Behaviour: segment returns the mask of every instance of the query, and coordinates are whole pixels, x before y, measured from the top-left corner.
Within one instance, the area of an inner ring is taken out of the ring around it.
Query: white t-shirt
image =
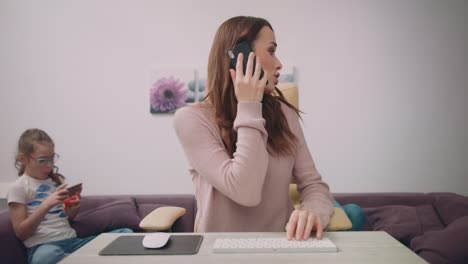
[[[8,191],[7,198],[8,203],[14,202],[18,203],[27,204],[27,209],[28,217],[32,214],[35,209],[50,195],[55,192],[58,186],[53,180],[49,178],[45,180],[39,180],[24,174],[16,180]],[[24,245],[29,248],[35,245],[50,242],[76,237],[76,232],[70,225],[62,204],[58,204],[58,205],[50,209],[31,237],[23,241]]]

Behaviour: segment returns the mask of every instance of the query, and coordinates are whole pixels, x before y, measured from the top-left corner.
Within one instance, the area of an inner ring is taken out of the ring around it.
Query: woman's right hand
[[[43,204],[49,208],[51,208],[61,203],[69,196],[68,191],[66,188],[67,184],[61,184],[61,185],[57,187],[56,191],[49,196],[44,200]]]
[[[267,81],[267,72],[265,71],[262,79],[260,79],[261,68],[261,64],[259,59],[257,57],[256,63],[256,67],[253,73],[253,63],[255,55],[251,52],[248,59],[246,70],[246,75],[243,74],[243,55],[244,54],[240,53],[237,59],[236,70],[230,69],[231,78],[232,78],[234,86],[236,98],[237,98],[238,102],[245,101],[252,101],[261,102],[263,97],[264,91]]]

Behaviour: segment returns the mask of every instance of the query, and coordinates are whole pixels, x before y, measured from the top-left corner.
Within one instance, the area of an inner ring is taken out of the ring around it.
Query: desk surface
[[[385,232],[373,231],[369,232],[325,232],[324,236],[329,237],[338,247],[338,253],[250,253],[220,254],[212,253],[212,247],[215,239],[221,237],[284,237],[286,233],[198,233],[205,237],[197,255],[177,255],[167,256],[163,255],[141,256],[99,256],[98,252],[119,236],[126,235],[134,235],[139,233],[108,233],[102,234],[60,262],[65,264],[90,263],[134,264],[145,263],[184,263],[197,264],[218,263],[227,264],[234,263],[238,264],[259,263],[360,263],[397,263],[401,264],[412,263],[426,263],[425,261]],[[173,233],[173,235],[186,234],[188,233]]]

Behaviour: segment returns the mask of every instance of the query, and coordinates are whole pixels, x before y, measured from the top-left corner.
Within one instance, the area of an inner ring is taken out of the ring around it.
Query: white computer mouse
[[[167,244],[168,241],[170,237],[170,233],[161,232],[158,232],[154,233],[150,233],[145,235],[142,241],[143,246],[146,248],[160,248]]]

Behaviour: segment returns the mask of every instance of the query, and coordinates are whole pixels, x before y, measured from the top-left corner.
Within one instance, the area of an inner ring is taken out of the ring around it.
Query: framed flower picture
[[[190,83],[195,83],[195,71],[192,69],[159,69],[151,71],[151,84],[149,97],[150,107],[150,113],[154,114],[167,113],[174,113],[179,108],[185,105],[185,104],[194,102],[194,97],[193,92],[189,89]]]
[[[174,113],[177,109],[187,104],[195,103],[203,101],[207,93],[206,85],[207,75],[206,66],[202,66],[197,68],[160,68],[150,71],[150,80],[151,84],[149,96],[150,109],[150,113],[153,114]],[[279,81],[281,83],[292,83],[296,82],[296,68],[293,66],[289,67],[284,67],[282,70]]]

